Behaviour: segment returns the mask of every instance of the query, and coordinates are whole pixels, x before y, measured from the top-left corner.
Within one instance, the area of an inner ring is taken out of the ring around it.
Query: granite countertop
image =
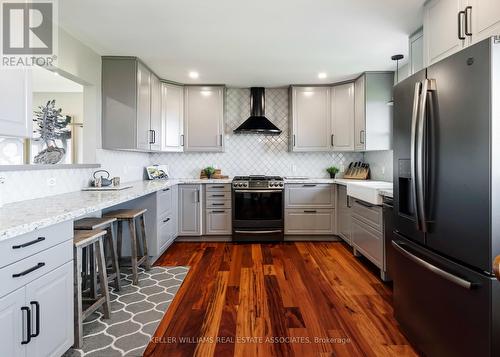
[[[70,220],[141,197],[178,184],[208,184],[215,183],[230,184],[233,179],[204,179],[181,178],[155,181],[139,181],[124,183],[124,185],[131,185],[132,187],[119,191],[79,191],[6,204],[0,208],[0,241],[55,224]],[[367,185],[373,186],[375,181],[362,182],[355,180],[320,178],[286,178],[285,184],[302,184],[313,183],[320,184]],[[386,185],[383,192],[389,191]]]
[[[70,220],[143,196],[177,184],[199,184],[222,183],[231,183],[232,179],[171,179],[162,181],[140,181],[124,183],[125,186],[131,185],[133,187],[118,191],[78,191],[35,199],[6,204],[0,208],[0,241],[55,224]]]

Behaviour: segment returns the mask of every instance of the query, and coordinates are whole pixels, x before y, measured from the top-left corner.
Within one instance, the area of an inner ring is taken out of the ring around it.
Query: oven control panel
[[[268,187],[271,188],[283,188],[284,186],[284,182],[282,181],[269,181],[268,183]]]
[[[248,188],[249,186],[249,182],[247,181],[237,181],[232,183],[234,189],[235,188]]]
[[[246,189],[250,188],[251,189],[283,189],[284,187],[284,183],[285,182],[276,180],[277,181],[243,181],[237,180],[239,181],[234,181],[232,184],[233,188],[238,189],[246,188]]]

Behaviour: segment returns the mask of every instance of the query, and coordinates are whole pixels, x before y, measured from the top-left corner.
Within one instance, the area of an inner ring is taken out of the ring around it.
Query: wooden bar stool
[[[105,253],[108,252],[110,257],[110,261],[109,263],[106,255],[106,267],[111,267],[111,272],[108,272],[108,281],[114,281],[115,288],[118,292],[121,288],[120,277],[120,272],[116,247],[116,241],[113,227],[115,222],[117,221],[116,218],[105,217],[101,218],[95,217],[83,218],[74,222],[74,229],[79,230],[106,230],[106,235],[103,237]],[[97,282],[94,279],[91,283],[91,290],[95,291],[95,287],[97,286]],[[91,276],[96,276],[96,274],[91,274]]]
[[[123,222],[128,222],[131,238],[131,263],[133,282],[134,286],[138,284],[138,266],[144,264],[145,270],[150,270],[150,263],[148,255],[148,249],[145,228],[145,222],[144,215],[147,209],[122,209],[106,213],[103,217],[114,218],[118,219],[117,250],[119,259],[121,259],[121,254],[123,230]],[[139,218],[140,228],[140,233],[137,228],[136,223],[136,218]],[[142,241],[142,255],[141,252],[140,242]],[[138,234],[140,237],[140,241],[138,239]]]
[[[105,259],[103,247],[103,237],[107,232],[104,230],[75,230],[73,242],[74,244],[74,319],[75,323],[74,330],[74,348],[81,348],[83,341],[83,321],[95,311],[102,306],[105,319],[109,319],[111,310]],[[82,290],[82,250],[92,250],[95,261],[93,263],[97,266],[97,270],[99,275],[100,293],[96,298],[84,298]]]

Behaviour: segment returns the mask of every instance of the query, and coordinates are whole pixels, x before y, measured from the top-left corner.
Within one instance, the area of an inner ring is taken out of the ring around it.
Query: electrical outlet
[[[50,187],[56,186],[56,179],[55,177],[51,177],[47,179],[47,185]]]

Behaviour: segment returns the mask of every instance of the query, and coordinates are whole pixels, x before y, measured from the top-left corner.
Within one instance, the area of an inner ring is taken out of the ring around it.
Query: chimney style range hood
[[[265,88],[259,87],[252,87],[251,90],[250,106],[251,116],[232,132],[236,134],[256,134],[277,135],[281,134],[281,130],[265,117]]]

